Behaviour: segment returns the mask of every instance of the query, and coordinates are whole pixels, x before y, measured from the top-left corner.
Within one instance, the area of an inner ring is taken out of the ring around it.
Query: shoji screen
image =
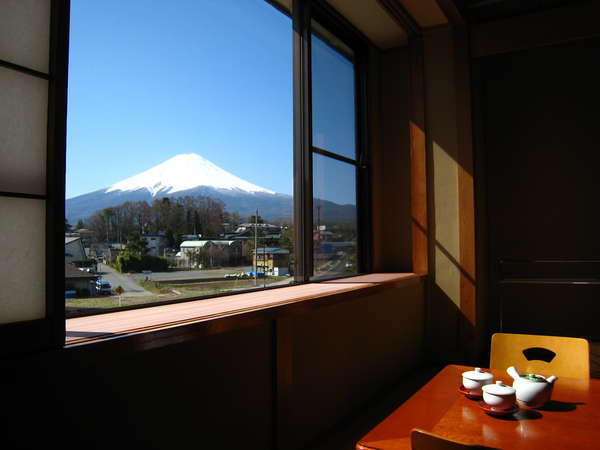
[[[68,1],[38,0],[1,0],[0,5],[0,326],[17,323],[32,323],[43,324],[45,329],[53,329],[47,322],[54,309],[48,305],[61,287],[53,281],[57,275],[49,276],[61,262],[56,256],[60,247],[55,241],[61,238],[56,224],[64,223],[64,181],[64,125],[66,118],[66,79],[68,28]]]

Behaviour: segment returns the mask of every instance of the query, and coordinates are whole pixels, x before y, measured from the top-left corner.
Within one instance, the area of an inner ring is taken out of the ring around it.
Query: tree
[[[65,217],[65,233],[67,233],[71,232],[72,228],[72,227],[69,223],[67,219]]]
[[[129,237],[126,242],[124,251],[134,256],[139,257],[146,255],[148,251],[146,239],[142,238],[138,232],[133,232]]]
[[[285,249],[293,253],[294,249],[294,230],[291,226],[283,229],[281,235],[280,242],[279,244],[280,248]]]
[[[75,224],[75,229],[77,230],[85,228],[85,224],[80,218],[77,222],[76,226]]]

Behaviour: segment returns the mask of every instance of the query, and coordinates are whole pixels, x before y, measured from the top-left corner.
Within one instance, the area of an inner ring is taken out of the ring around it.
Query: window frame
[[[367,109],[367,68],[369,49],[369,41],[338,12],[322,0],[294,0],[292,10],[294,37],[294,160],[295,188],[294,192],[296,237],[295,260],[295,283],[311,282],[314,270],[313,259],[314,255],[313,232],[313,169],[312,160],[315,153],[323,156],[354,165],[356,169],[357,250],[358,269],[356,274],[346,275],[320,276],[318,281],[330,280],[372,272],[371,241],[371,223],[370,160]],[[312,33],[311,24],[313,20],[333,34],[353,51],[355,83],[354,89],[355,107],[355,131],[356,153],[354,160],[314,146],[312,140],[312,52],[311,45]]]
[[[273,0],[264,1],[292,17],[293,67],[293,124],[295,261],[293,284],[310,283],[313,270],[312,160],[314,149],[312,145],[311,88],[311,20],[315,20],[354,50],[355,82],[356,162],[357,228],[357,273],[324,278],[318,281],[351,277],[371,272],[370,175],[370,158],[368,149],[367,90],[367,62],[370,42],[341,15],[322,0],[294,0],[291,14]],[[46,222],[45,226],[46,244],[46,315],[43,319],[0,325],[0,339],[11,344],[0,349],[0,356],[4,356],[59,349],[65,347],[64,238],[66,163],[67,101],[70,12],[70,0],[51,0],[50,35],[50,62],[48,75],[34,73],[35,76],[44,76],[49,82],[48,92],[47,167],[46,196],[29,196],[46,200]],[[105,313],[204,299],[215,295],[152,303],[133,307],[108,309]],[[0,65],[32,74],[30,69],[1,61]],[[249,290],[244,292],[279,289],[267,286]],[[0,193],[7,196],[28,196],[19,193]],[[233,292],[219,295],[219,297],[239,294]]]

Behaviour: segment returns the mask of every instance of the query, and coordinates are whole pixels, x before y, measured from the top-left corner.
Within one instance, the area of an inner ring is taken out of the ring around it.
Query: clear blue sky
[[[67,155],[67,198],[100,189],[155,166],[177,154],[195,152],[241,178],[274,191],[289,194],[293,192],[292,34],[291,20],[262,0],[181,0],[170,2],[143,0],[72,0],[71,5]],[[353,204],[351,189],[342,189],[337,193],[331,191],[330,200]]]

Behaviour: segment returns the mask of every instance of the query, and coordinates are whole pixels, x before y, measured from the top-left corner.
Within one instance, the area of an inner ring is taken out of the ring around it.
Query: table
[[[492,417],[481,410],[477,400],[470,400],[458,392],[462,372],[474,369],[466,366],[448,365],[408,400],[360,440],[355,447],[359,450],[369,450],[374,449],[391,450],[410,449],[410,432],[412,428],[420,428],[450,438],[470,443],[505,449],[562,449],[600,449],[600,379],[581,380],[561,377],[555,383],[552,399],[545,407],[538,409],[522,409],[510,417]],[[491,370],[496,379],[512,385],[512,378],[504,371]]]

